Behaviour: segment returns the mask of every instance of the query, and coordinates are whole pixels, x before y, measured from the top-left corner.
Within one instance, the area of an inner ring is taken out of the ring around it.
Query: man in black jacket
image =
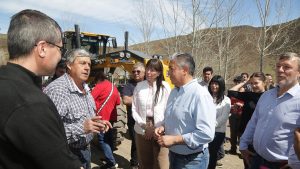
[[[0,165],[0,169],[51,169],[55,168],[64,169],[79,169],[81,164],[77,157],[72,154],[68,147],[64,127],[56,108],[52,101],[41,90],[41,76],[53,74],[57,63],[61,60],[62,38],[62,34],[60,26],[50,17],[36,10],[24,10],[12,16],[7,36],[9,59],[7,65],[0,68]]]

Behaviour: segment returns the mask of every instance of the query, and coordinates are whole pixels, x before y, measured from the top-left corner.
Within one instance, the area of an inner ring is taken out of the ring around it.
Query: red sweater
[[[113,84],[114,89],[112,94],[106,103],[101,111],[97,115],[103,116],[102,117],[102,119],[105,120],[116,121],[117,119],[117,113],[116,106],[120,104],[120,97],[117,89]],[[97,83],[97,84],[93,89],[91,93],[95,101],[96,105],[96,112],[98,112],[98,111],[105,101],[106,99],[109,95],[111,91],[112,85],[108,80],[104,80],[104,81]]]

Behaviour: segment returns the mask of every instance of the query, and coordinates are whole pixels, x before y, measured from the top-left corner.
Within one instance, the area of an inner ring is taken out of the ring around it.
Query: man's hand
[[[250,165],[250,159],[253,158],[251,157],[255,155],[255,154],[247,149],[245,150],[240,150],[241,154],[243,158],[244,160],[245,158],[245,160],[249,167]]]
[[[294,149],[297,156],[300,161],[300,128],[296,128],[298,129],[295,129],[294,134]]]
[[[162,135],[164,136],[159,136],[157,140],[158,144],[163,147],[167,147],[167,148],[171,146],[176,144],[180,144],[184,143],[182,136],[180,135],[172,136],[174,135]]]
[[[164,135],[164,126],[159,126],[161,127],[155,128],[154,133],[156,135],[154,135],[157,140],[158,138],[159,137]]]
[[[87,133],[99,133],[100,131],[105,132],[106,132],[110,129],[108,128],[112,128],[112,126],[110,122],[106,120],[100,120],[103,118],[100,116],[96,116],[90,119],[87,119],[85,120],[83,125],[84,127],[84,132]]]

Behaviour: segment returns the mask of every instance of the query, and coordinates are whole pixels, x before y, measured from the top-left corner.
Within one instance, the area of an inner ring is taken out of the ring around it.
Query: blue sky
[[[10,17],[15,13],[23,9],[35,9],[43,12],[58,21],[64,31],[74,29],[74,24],[79,24],[82,31],[92,32],[111,35],[117,37],[118,45],[121,46],[124,44],[124,31],[129,31],[129,44],[139,43],[143,41],[137,25],[137,12],[138,4],[142,0],[50,0],[0,0],[0,33],[6,33],[9,23]],[[235,24],[240,25],[246,25],[259,26],[260,24],[255,0],[240,0],[238,15],[235,19]],[[281,20],[284,21],[295,19],[300,17],[300,0],[291,0],[291,4],[285,3],[286,7],[282,10],[283,12]],[[155,1],[158,4],[163,1],[166,11],[172,11],[172,2],[168,0],[143,0],[151,3]],[[155,29],[152,35],[151,40],[163,38],[161,35],[162,28],[158,24],[154,24]],[[274,11],[271,11],[271,19],[269,23],[272,24],[280,22]],[[187,9],[189,4],[189,0],[181,0],[179,4],[182,10]],[[278,4],[281,0],[271,0],[271,7],[280,6]],[[148,9],[156,9],[160,7],[150,5]],[[288,3],[288,0],[283,1]]]

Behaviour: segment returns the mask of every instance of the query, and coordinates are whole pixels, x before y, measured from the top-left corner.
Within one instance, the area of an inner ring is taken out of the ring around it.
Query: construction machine
[[[112,37],[108,35],[91,33],[87,32],[80,32],[80,29],[78,25],[75,25],[75,31],[68,31],[64,32],[64,38],[63,45],[65,50],[68,50],[76,48],[83,48],[90,52],[92,56],[92,65],[90,75],[88,82],[92,83],[94,78],[98,71],[102,71],[107,74],[111,82],[112,82],[119,88],[119,92],[126,83],[133,69],[133,65],[138,62],[146,64],[148,60],[152,58],[152,57],[148,55],[141,52],[128,49],[128,32],[125,32],[125,49],[116,51],[117,45],[116,38]],[[118,120],[113,127],[115,139],[114,143],[115,147],[119,145],[123,139],[123,137],[126,132],[126,127],[127,117],[125,105],[121,105],[117,107],[118,116]],[[164,70],[164,76],[166,81],[172,86],[170,79],[167,75],[169,60],[160,58],[163,64]]]

